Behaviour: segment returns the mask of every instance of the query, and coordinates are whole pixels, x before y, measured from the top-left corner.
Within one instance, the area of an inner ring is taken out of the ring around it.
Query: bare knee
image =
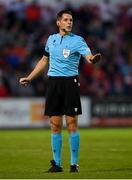
[[[66,121],[66,124],[68,132],[71,132],[69,133],[77,131],[78,127],[77,122],[77,117],[68,117]]]
[[[62,128],[62,118],[58,116],[57,117],[53,117],[50,119],[50,123],[51,129],[53,133],[60,133]]]
[[[53,122],[51,122],[51,129],[53,133],[60,133],[61,131],[61,125],[59,124],[57,124]]]

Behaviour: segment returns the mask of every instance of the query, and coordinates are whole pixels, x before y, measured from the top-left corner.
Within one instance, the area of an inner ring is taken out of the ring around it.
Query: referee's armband
[[[49,53],[44,50],[43,54],[48,57],[49,57]]]

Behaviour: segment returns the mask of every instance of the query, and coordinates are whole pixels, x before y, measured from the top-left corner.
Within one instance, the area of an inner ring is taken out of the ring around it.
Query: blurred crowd
[[[20,77],[23,77],[29,73],[34,67],[43,54],[44,45],[49,35],[57,32],[57,28],[55,23],[56,13],[65,8],[69,9],[73,12],[74,22],[74,26],[73,31],[79,35],[83,36],[93,53],[100,52],[102,55],[102,61],[98,64],[94,65],[88,64],[82,57],[80,61],[80,80],[81,88],[80,86],[81,95],[87,95],[93,97],[100,98],[116,96],[132,97],[132,41],[131,43],[132,35],[132,4],[128,3],[117,3],[111,4],[109,0],[105,0],[97,4],[90,4],[92,3],[83,4],[79,7],[75,8],[70,4],[59,0],[55,0],[57,5],[53,7],[43,4],[38,4],[37,1],[31,1],[30,3],[25,0],[14,0],[7,5],[1,2],[0,3],[0,97],[21,97],[44,96],[46,91],[47,69],[42,75],[37,78],[27,87],[20,87],[18,82]]]

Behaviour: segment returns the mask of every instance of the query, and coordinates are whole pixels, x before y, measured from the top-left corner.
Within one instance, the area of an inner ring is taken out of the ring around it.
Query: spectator
[[[40,6],[36,0],[29,3],[25,0],[11,0],[8,6],[6,1],[2,1],[6,4],[0,3],[0,69],[2,69],[1,86],[0,92],[2,96],[36,96],[36,94],[43,95],[42,91],[45,92],[46,82],[46,76],[44,75],[40,78],[43,78],[43,84],[34,81],[30,87],[25,90],[25,88],[20,90],[15,82],[17,82],[19,77],[26,73],[25,71],[32,69],[36,63],[36,61],[42,54],[43,45],[49,34],[55,31],[54,15],[58,9],[65,8],[67,5],[71,10],[76,18],[74,23],[75,27],[74,31],[79,34],[80,33],[85,39],[94,53],[101,52],[103,56],[103,60],[94,70],[94,67],[86,63],[81,60],[80,72],[81,94],[86,95],[103,98],[104,97],[119,95],[126,96],[132,96],[132,81],[131,83],[132,75],[132,50],[131,35],[132,25],[131,21],[132,17],[131,3],[110,4],[110,0],[104,0],[101,4],[99,3],[95,5],[88,3],[75,8],[70,4],[68,5],[61,0],[53,1],[56,2],[55,7],[44,3]]]

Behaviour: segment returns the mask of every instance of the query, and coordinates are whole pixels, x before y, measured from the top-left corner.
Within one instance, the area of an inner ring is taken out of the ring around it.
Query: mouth
[[[71,26],[67,26],[68,30],[69,29],[73,28]]]

